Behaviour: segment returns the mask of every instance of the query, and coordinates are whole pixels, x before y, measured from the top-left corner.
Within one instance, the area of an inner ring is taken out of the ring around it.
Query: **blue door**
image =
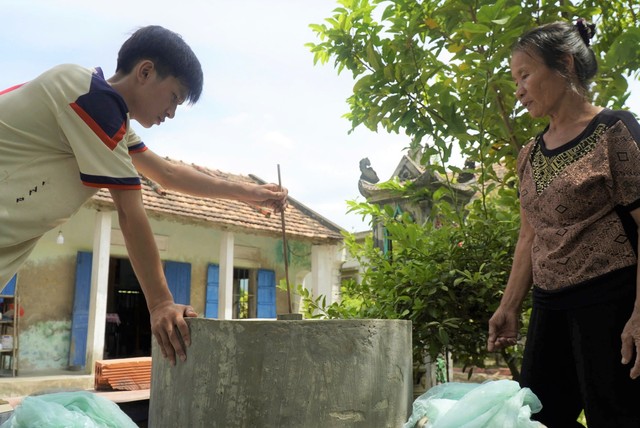
[[[276,295],[275,276],[275,272],[271,270],[266,270],[260,269],[258,272],[257,297],[257,318],[276,318]]]
[[[12,279],[3,287],[5,288],[0,289],[0,295],[4,295],[9,296],[15,295],[15,292],[17,280],[17,274],[12,277]],[[0,302],[2,302],[5,300],[2,298],[0,298]]]
[[[206,300],[205,311],[205,318],[218,318],[219,298],[219,265],[215,264],[209,264],[207,272]]]
[[[174,299],[175,303],[179,304],[190,305],[191,265],[192,264],[187,263],[170,261],[166,261],[164,265],[164,271],[167,282]]]
[[[12,279],[3,287],[5,288],[0,289],[0,295],[9,295],[7,296],[15,295],[15,291],[17,279],[17,274],[12,277]]]
[[[84,368],[86,364],[86,353],[91,285],[92,252],[78,252],[77,259],[75,287],[75,291],[72,316],[70,349],[69,360],[69,365],[73,367]]]

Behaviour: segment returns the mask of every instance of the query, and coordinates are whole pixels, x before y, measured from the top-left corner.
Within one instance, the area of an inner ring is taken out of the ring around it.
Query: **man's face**
[[[176,112],[177,106],[182,104],[186,97],[188,90],[179,80],[172,76],[160,78],[154,68],[153,70],[149,71],[143,85],[141,85],[137,94],[135,105],[130,107],[131,117],[140,123],[143,127],[148,128],[154,125],[159,125],[164,122],[166,118],[173,118]]]

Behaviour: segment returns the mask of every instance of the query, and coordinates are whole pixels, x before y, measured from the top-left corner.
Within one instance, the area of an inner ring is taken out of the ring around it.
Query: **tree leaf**
[[[368,62],[375,71],[382,69],[383,65],[381,60],[380,55],[376,50],[374,44],[370,41],[366,46],[366,57]]]
[[[509,17],[505,17],[501,19],[495,19],[490,21],[498,25],[502,26],[508,23],[510,19]]]
[[[353,91],[355,93],[359,92],[371,86],[375,79],[371,74],[367,74],[362,77],[354,84]]]
[[[471,33],[484,34],[488,33],[492,30],[487,25],[471,22],[465,22],[460,26],[459,30]]]

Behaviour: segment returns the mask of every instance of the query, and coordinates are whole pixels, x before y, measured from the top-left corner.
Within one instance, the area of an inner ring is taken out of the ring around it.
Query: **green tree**
[[[409,217],[395,218],[391,209],[385,210],[366,203],[350,202],[350,209],[385,225],[395,243],[392,259],[376,251],[371,245],[360,247],[352,241],[348,244],[368,269],[361,284],[345,284],[346,304],[325,308],[327,316],[380,316],[413,319],[416,353],[427,347],[433,354],[449,348],[467,365],[482,365],[485,357],[486,321],[497,305],[510,268],[510,260],[518,226],[514,171],[517,152],[541,127],[516,103],[509,65],[511,46],[526,29],[546,22],[584,18],[596,23],[598,32],[592,44],[601,69],[592,91],[596,104],[621,109],[629,95],[627,78],[638,79],[640,64],[640,30],[638,26],[639,3],[626,0],[601,1],[429,0],[339,0],[337,9],[322,24],[311,24],[319,42],[308,44],[317,63],[333,63],[338,72],[350,71],[355,81],[353,92],[347,99],[352,130],[361,125],[373,130],[407,134],[411,149],[422,149],[422,163],[448,180],[443,189],[428,195],[411,186],[395,186],[404,198],[434,198],[433,218],[439,218],[439,228],[431,222],[416,226]],[[450,164],[453,150],[475,162],[477,199],[463,210],[443,196],[463,170]],[[310,299],[310,308],[318,310],[318,300]],[[496,165],[506,168],[506,173],[498,175]],[[517,376],[517,366],[510,365]]]
[[[458,0],[436,1],[396,0],[338,0],[340,6],[324,24],[311,24],[321,42],[308,44],[316,62],[325,63],[333,60],[338,73],[348,69],[357,81],[348,100],[350,111],[346,115],[354,128],[363,125],[374,131],[403,132],[409,137],[413,146],[422,145],[432,149],[425,152],[429,156],[438,154],[446,164],[455,144],[463,155],[485,164],[512,159],[539,127],[515,102],[515,87],[509,72],[510,49],[517,37],[527,29],[540,24],[561,19],[569,20],[584,17],[598,23],[598,34],[592,45],[600,63],[600,72],[594,90],[596,104],[619,109],[628,97],[627,75],[637,78],[640,65],[640,32],[637,15],[640,11],[640,4],[627,1],[572,1]]]

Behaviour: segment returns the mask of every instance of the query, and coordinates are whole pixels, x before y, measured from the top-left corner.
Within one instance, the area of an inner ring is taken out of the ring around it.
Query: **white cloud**
[[[260,142],[265,143],[264,149],[268,150],[274,146],[280,148],[289,149],[293,149],[295,145],[294,140],[286,135],[279,131],[268,131],[257,134],[257,140]]]
[[[225,126],[233,126],[231,127],[241,126],[247,123],[250,119],[250,115],[245,112],[240,112],[240,113],[224,117],[220,121],[220,125]]]

